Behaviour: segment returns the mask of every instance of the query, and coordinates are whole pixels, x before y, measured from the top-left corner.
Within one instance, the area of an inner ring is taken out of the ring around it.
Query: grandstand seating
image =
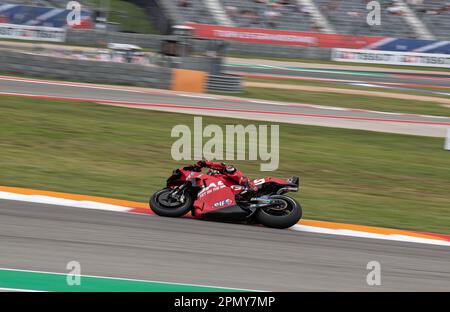
[[[180,16],[184,19],[178,22],[186,22],[186,21],[198,23],[211,24],[216,24],[216,22],[211,14],[206,7],[202,0],[176,0],[176,6],[180,12]]]
[[[360,0],[343,0],[339,1],[333,0],[315,0],[316,3],[321,11],[328,19],[337,33],[359,35],[383,36],[387,36],[405,38],[415,37],[415,34],[402,16],[388,13],[387,9],[388,5],[382,3],[381,18],[381,25],[370,26],[367,22],[367,16],[366,1]]]
[[[285,1],[285,4],[260,2],[253,0],[221,0],[223,5],[228,14],[237,26],[246,27],[257,27],[305,31],[309,31],[313,30],[313,24],[308,13],[302,11],[295,1]]]
[[[445,40],[450,40],[450,1],[436,0],[426,0],[421,4],[409,4],[409,5],[415,13],[424,23],[427,27],[438,39]]]

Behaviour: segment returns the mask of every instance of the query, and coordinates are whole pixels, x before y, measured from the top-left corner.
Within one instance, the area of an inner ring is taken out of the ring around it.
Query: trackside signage
[[[46,27],[36,26],[32,26],[9,24],[4,24],[0,23],[0,38],[9,39],[13,39],[32,40],[37,41],[60,42],[64,42],[66,37],[66,30],[61,28]]]
[[[402,52],[381,51],[354,49],[332,49],[332,60],[337,61],[346,62],[369,63],[376,64],[397,65],[420,66],[450,68],[450,55],[445,54]]]
[[[291,34],[273,33],[265,33],[254,31],[252,32],[248,31],[222,30],[218,29],[214,31],[215,36],[222,38],[233,39],[251,40],[258,41],[268,41],[272,43],[278,42],[289,43],[295,43],[307,45],[317,45],[318,39],[312,36],[300,35]]]
[[[186,24],[194,29],[194,36],[202,38],[219,39],[229,41],[235,41],[253,43],[298,46],[308,46],[326,48],[334,48],[338,47],[347,48],[364,48],[386,38],[384,37],[370,37],[334,34],[326,34],[311,32],[304,32],[281,30],[254,28],[235,27],[219,25],[198,24],[187,22]]]

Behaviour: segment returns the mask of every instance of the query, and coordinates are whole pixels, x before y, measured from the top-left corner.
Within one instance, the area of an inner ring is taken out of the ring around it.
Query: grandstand
[[[366,6],[369,0],[220,0],[170,0],[182,18],[175,22],[183,22],[188,21],[215,24],[226,24],[215,17],[213,9],[219,8],[232,22],[232,26],[267,28],[301,31],[311,31],[340,33],[344,34],[429,39],[448,39],[450,31],[450,2],[439,0],[381,0],[381,25],[369,26],[366,21],[367,11]],[[329,25],[328,29],[323,25]]]
[[[403,38],[436,39],[445,40],[449,39],[450,29],[450,3],[442,0],[380,0],[381,8],[381,25],[369,26],[366,21],[368,11],[365,7],[370,0],[163,0],[138,1],[134,0],[124,0],[111,2],[114,3],[120,2],[129,5],[133,4],[136,11],[142,8],[142,18],[149,18],[143,10],[148,3],[159,3],[173,24],[188,22],[234,26],[263,28],[300,31],[308,31],[357,35],[384,36]],[[64,15],[63,10],[67,1],[63,0],[7,0],[0,2],[0,22],[6,23],[60,27],[64,26]],[[136,21],[136,13],[120,12],[124,16],[118,21],[122,23]],[[99,9],[100,0],[81,0],[83,4],[93,9]],[[118,13],[111,11],[110,18]],[[44,15],[45,19],[35,19]],[[13,9],[11,5],[18,6]],[[127,31],[132,31],[128,26]],[[142,31],[138,28],[136,32]]]
[[[325,0],[315,0],[324,15],[334,27],[337,33],[359,35],[388,36],[406,38],[416,37],[416,35],[402,15],[393,14],[388,11],[392,6],[385,4],[381,6],[381,24],[372,26],[368,25],[367,20],[367,16],[366,1],[356,0],[335,1]]]
[[[438,39],[444,40],[448,40],[450,36],[450,1],[434,0],[427,0],[423,1],[412,1],[409,5],[414,12],[417,16],[436,37]]]
[[[314,24],[313,23],[307,10],[303,10],[297,5],[289,1],[266,3],[261,1],[245,0],[223,0],[222,2],[226,12],[234,22],[236,26],[245,27],[256,27],[282,29],[305,31],[311,31]]]

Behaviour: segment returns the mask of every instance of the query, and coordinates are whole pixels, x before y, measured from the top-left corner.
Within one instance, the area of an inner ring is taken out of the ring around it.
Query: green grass
[[[343,89],[349,89],[370,91],[374,91],[390,93],[395,93],[415,95],[430,96],[438,97],[443,98],[450,98],[450,96],[417,92],[412,89],[418,89],[440,92],[450,93],[450,89],[445,88],[441,88],[427,87],[425,84],[424,87],[403,87],[409,90],[398,90],[379,88],[366,87],[347,84],[330,83],[318,81],[299,80],[282,78],[264,78],[248,77],[244,77],[244,81],[253,82],[271,83],[280,84],[295,85],[304,86],[313,86],[334,88]]]
[[[130,32],[149,34],[155,34],[158,32],[154,27],[150,21],[150,18],[144,9],[132,3],[126,1],[120,0],[109,0],[110,4],[109,21],[119,23],[121,24],[121,31]],[[91,6],[100,8],[104,8],[105,1],[97,0],[89,0],[88,2]]]
[[[441,116],[450,116],[450,108],[443,106],[443,103],[388,98],[358,95],[334,93],[335,92],[317,92],[297,90],[292,90],[269,88],[246,87],[238,96],[246,98],[253,98],[266,100],[283,101],[290,102],[342,107],[358,109],[364,109],[380,111],[400,113],[423,114]]]
[[[0,185],[16,186],[127,199],[146,202],[151,193],[163,186],[172,169],[186,163],[171,161],[170,148],[175,139],[170,137],[171,128],[179,123],[192,126],[193,116],[187,115],[105,106],[87,103],[79,103],[9,97],[0,97]],[[303,189],[293,195],[302,202],[306,218],[446,233],[450,233],[450,153],[443,150],[443,139],[288,124],[280,124],[280,169],[275,172],[259,172],[259,162],[231,161],[251,177],[255,178],[267,175],[281,177],[300,175],[303,182]],[[220,125],[239,123],[246,124],[251,122],[222,118],[204,117],[203,125],[213,123]]]

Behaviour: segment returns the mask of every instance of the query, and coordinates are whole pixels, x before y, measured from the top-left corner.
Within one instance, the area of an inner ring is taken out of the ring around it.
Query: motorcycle
[[[250,190],[245,186],[237,185],[226,175],[217,170],[210,168],[206,174],[202,172],[202,168],[195,165],[178,168],[174,170],[168,179],[166,187],[152,195],[149,203],[152,210],[158,215],[168,217],[180,217],[190,212],[193,217],[202,220],[244,223],[251,224],[261,224],[268,227],[281,229],[290,227],[298,223],[302,216],[302,208],[296,200],[283,194],[293,191],[299,191],[299,177],[292,177],[288,179],[282,179],[270,177],[256,179],[251,182],[256,188]]]

